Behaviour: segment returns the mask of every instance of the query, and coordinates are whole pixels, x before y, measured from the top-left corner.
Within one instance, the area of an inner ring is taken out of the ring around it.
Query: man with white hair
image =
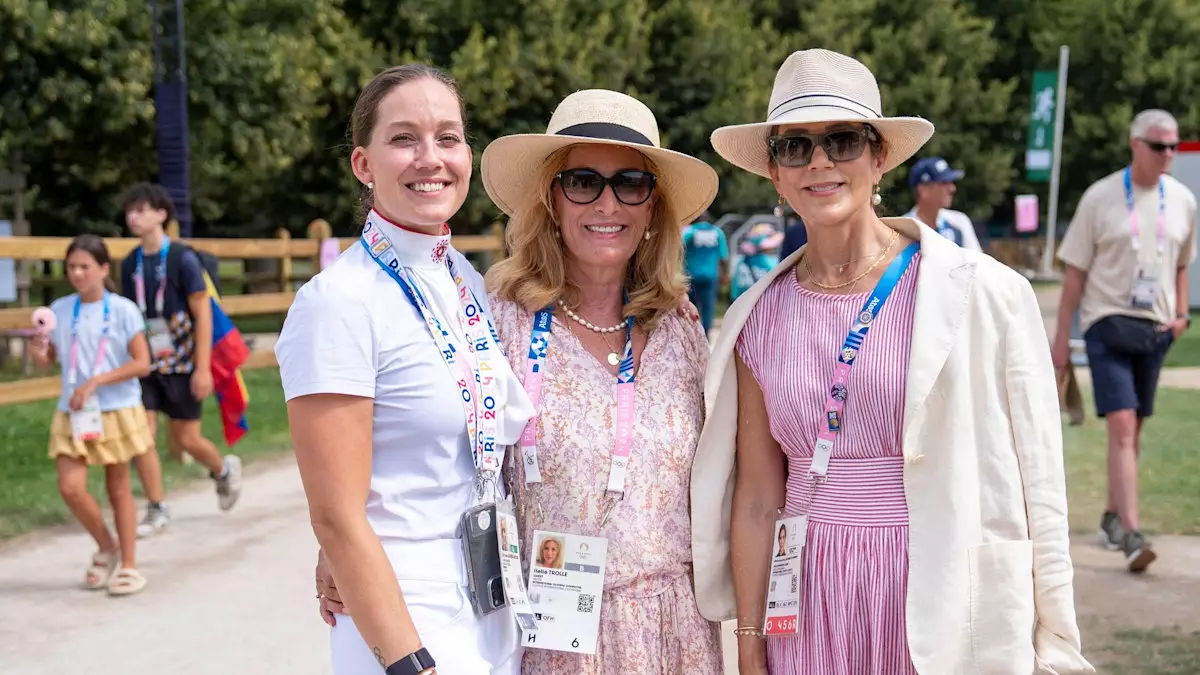
[[[1142,572],[1157,556],[1139,530],[1137,461],[1141,450],[1140,433],[1144,420],[1152,414],[1160,370],[1169,346],[1190,326],[1187,267],[1195,259],[1196,197],[1186,186],[1167,174],[1179,142],[1178,125],[1174,117],[1163,110],[1146,110],[1135,116],[1130,129],[1131,164],[1091,185],[1082,197],[1057,255],[1067,265],[1052,351],[1054,366],[1061,371],[1068,366],[1071,322],[1077,309],[1085,340],[1098,415],[1106,419],[1108,439],[1108,503],[1100,525],[1100,539],[1108,548],[1123,550],[1129,571]]]

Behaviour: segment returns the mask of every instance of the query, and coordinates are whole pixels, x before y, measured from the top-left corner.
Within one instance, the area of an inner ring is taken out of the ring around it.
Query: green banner
[[[1052,166],[1057,100],[1057,71],[1034,71],[1026,156],[1026,176],[1029,181],[1044,182],[1049,180]]]

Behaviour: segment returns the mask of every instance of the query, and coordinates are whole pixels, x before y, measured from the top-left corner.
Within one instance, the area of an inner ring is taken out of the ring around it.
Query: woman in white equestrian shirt
[[[465,510],[495,499],[503,447],[515,442],[534,410],[496,344],[482,278],[452,246],[446,221],[463,205],[473,171],[462,102],[452,78],[433,68],[412,65],[393,68],[378,75],[360,94],[352,119],[354,175],[367,187],[367,213],[362,240],[299,291],[276,346],[297,460],[305,488],[314,532],[339,582],[339,592],[356,613],[339,618],[330,635],[335,675],[431,673],[436,662],[444,673],[515,675],[520,669],[519,635],[512,613],[504,610],[477,618],[466,590],[467,574],[456,529]]]

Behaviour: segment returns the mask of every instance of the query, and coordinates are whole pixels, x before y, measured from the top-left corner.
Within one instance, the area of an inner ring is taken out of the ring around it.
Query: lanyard
[[[632,449],[635,412],[635,379],[632,340],[633,316],[626,319],[626,340],[617,378],[616,391],[617,404],[615,444],[611,459],[607,491],[624,494],[627,472]],[[540,408],[543,376],[552,322],[552,305],[537,312],[534,317],[524,387],[536,410]],[[542,482],[537,456],[535,415],[526,425],[520,441],[525,468],[526,483],[537,483]]]
[[[67,373],[67,381],[68,389],[73,392],[78,381],[78,330],[81,307],[81,299],[76,295],[71,328],[71,342],[70,346]],[[93,377],[98,374],[103,362],[110,325],[110,308],[108,291],[103,294],[103,321],[101,335],[98,343],[95,364],[92,374]]]
[[[503,449],[497,445],[496,396],[497,387],[492,358],[500,343],[495,330],[474,293],[457,272],[451,257],[447,255],[447,265],[457,287],[461,313],[458,318],[467,342],[466,351],[474,355],[475,365],[471,366],[453,343],[451,334],[444,328],[419,289],[408,277],[388,237],[376,223],[373,212],[368,218],[360,239],[362,246],[379,266],[397,282],[409,300],[420,312],[447,366],[455,377],[466,416],[468,437],[472,439],[474,464],[482,480],[490,480],[498,474],[503,460]]]
[[[170,242],[169,238],[164,236],[159,254],[159,263],[156,269],[158,277],[158,286],[155,297],[156,316],[163,317],[166,282],[166,264]],[[138,306],[143,315],[147,314],[146,293],[143,263],[143,250],[140,245],[136,251],[136,263],[134,273],[135,294]]]
[[[1124,172],[1124,184],[1127,207],[1131,226],[1132,247],[1135,252],[1140,251],[1140,230],[1135,210],[1134,199],[1131,177],[1131,168],[1127,167]],[[1157,252],[1161,256],[1165,250],[1166,230],[1166,207],[1164,182],[1160,176],[1158,183],[1158,210],[1157,233]]]
[[[826,416],[816,442],[810,472],[822,478],[826,475],[836,435],[842,431],[844,406],[848,395],[848,375],[856,357],[861,349],[870,328],[919,248],[919,243],[913,241],[891,263],[867,300],[847,335],[837,360],[834,377],[825,404]]]

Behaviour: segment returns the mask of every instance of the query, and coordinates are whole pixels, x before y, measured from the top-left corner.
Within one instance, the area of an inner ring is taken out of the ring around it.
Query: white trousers
[[[465,573],[455,539],[453,546],[443,546],[439,551],[430,551],[428,543],[420,545],[421,551],[410,545],[385,543],[385,548],[397,571],[407,577],[416,576],[425,578],[400,578],[403,597],[423,644],[436,662],[438,675],[520,675],[523,650],[520,645],[520,635],[511,610],[501,610],[481,618],[474,615],[465,584]],[[334,675],[381,675],[384,670],[362,637],[350,616],[337,615],[335,627],[331,629],[331,655]],[[398,562],[406,568],[401,573]]]

